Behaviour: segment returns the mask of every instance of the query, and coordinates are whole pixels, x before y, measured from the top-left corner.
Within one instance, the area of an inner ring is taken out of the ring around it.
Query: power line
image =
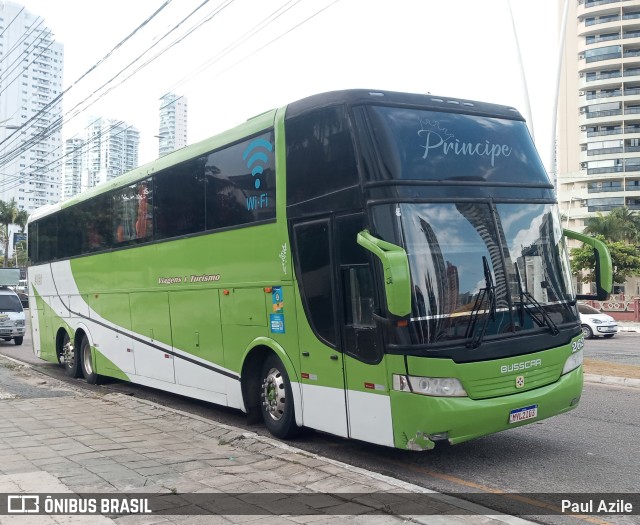
[[[114,89],[158,57],[161,53],[155,56],[124,79],[117,85],[110,88],[104,92],[95,100],[82,109],[77,109],[83,104],[87,102],[102,89],[159,43],[160,42],[156,42],[140,55],[137,59],[133,61],[124,68],[116,75],[102,85],[82,101],[77,104],[70,110],[50,124],[48,129],[43,130],[38,134],[32,135],[28,141],[0,159],[5,164],[14,159],[23,152],[29,149],[31,145],[36,144],[42,141],[52,133],[61,128],[64,121],[64,117],[73,111],[77,111],[67,121],[71,120],[91,105],[99,100],[109,92]],[[235,0],[227,0],[204,20],[191,29],[185,34],[164,49],[163,52],[185,38],[204,23],[212,18]],[[211,0],[205,0],[201,4],[162,37],[161,41]],[[26,124],[17,129],[9,138],[17,134]],[[148,21],[160,11],[160,9],[147,20]],[[167,5],[172,0],[168,0],[161,8]],[[82,77],[73,84],[78,84]],[[59,96],[69,91],[69,88]],[[0,166],[4,164],[0,161]],[[6,138],[0,145],[7,140]],[[142,27],[146,22],[140,25]],[[35,117],[30,120],[33,121]]]
[[[7,138],[0,142],[0,147],[10,138],[20,131],[29,126],[38,117],[45,112],[61,99],[67,93],[77,85],[81,81],[101,64],[105,61],[119,48],[139,31],[144,27],[164,9],[170,4],[172,0],[166,0],[156,11],[135,28],[132,32],[123,39],[102,58],[92,66],[66,89],[64,90],[26,122],[21,125],[16,131]],[[5,160],[1,156],[0,159]],[[27,150],[23,149],[21,152]],[[54,131],[58,130],[54,128]]]
[[[180,85],[195,78],[205,70],[271,24],[283,14],[299,3],[301,0],[296,0],[293,5],[289,2],[272,13],[262,21],[226,47],[211,59],[200,66],[195,72],[181,80],[177,85]],[[100,95],[98,100],[123,83],[166,51],[186,38],[230,4],[234,0],[229,0],[219,6],[216,11],[190,29],[160,52],[141,65],[123,80]],[[287,30],[217,74],[214,78],[218,77],[266,48],[328,9],[341,0],[336,0],[324,7]],[[45,174],[62,165],[62,160],[71,153],[66,153],[45,165],[37,168],[33,173],[22,176],[22,178],[34,176],[36,171],[41,175]],[[134,60],[124,68],[115,76],[79,103],[70,111],[74,111],[98,93],[99,89],[106,86],[138,60]],[[160,40],[164,39],[209,0],[207,0],[164,35]],[[53,124],[49,126],[49,134],[61,127],[63,119],[59,118],[55,120]],[[75,85],[110,54],[96,64],[72,85]],[[157,42],[140,55],[139,59],[156,46]],[[40,133],[36,138],[49,136],[44,133]],[[53,166],[46,171],[42,171],[42,167]],[[50,154],[65,146],[61,146],[48,153]],[[74,159],[83,154],[82,152],[71,158]],[[12,189],[21,184],[13,184]],[[77,111],[72,118],[78,115]],[[50,184],[63,184],[53,182]],[[63,94],[69,91],[69,87]],[[168,0],[163,7],[170,1]],[[67,112],[65,116],[71,113]],[[7,190],[12,188],[4,188]]]

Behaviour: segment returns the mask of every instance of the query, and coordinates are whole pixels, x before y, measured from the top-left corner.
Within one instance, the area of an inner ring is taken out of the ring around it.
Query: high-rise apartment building
[[[85,143],[83,139],[77,138],[65,140],[63,177],[62,188],[62,199],[65,200],[83,191],[82,183],[83,149]]]
[[[570,229],[582,230],[586,218],[623,206],[640,211],[640,0],[569,0],[563,73],[560,89],[557,146],[557,174],[560,208]],[[627,283],[627,289],[618,289],[631,294],[640,294],[639,284],[635,280]],[[559,9],[563,10],[565,0],[559,0]]]
[[[90,118],[84,141],[82,167],[82,182],[81,191],[112,179],[137,167],[138,163],[140,138],[138,129],[122,121],[102,118]]]
[[[14,198],[19,208],[30,213],[41,206],[59,202],[61,193],[61,132],[58,123],[62,115],[63,68],[64,58],[63,45],[54,40],[52,31],[46,26],[42,18],[26,10],[21,4],[0,0],[0,199],[8,201]]]
[[[163,156],[187,145],[187,101],[185,97],[172,94],[167,94],[160,99],[160,109],[159,113],[160,117],[159,134],[159,156]]]

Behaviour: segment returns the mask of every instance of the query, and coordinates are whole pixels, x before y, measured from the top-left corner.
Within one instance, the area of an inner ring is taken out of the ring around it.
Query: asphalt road
[[[610,339],[596,338],[585,341],[585,356],[584,357],[622,365],[627,365],[640,366],[640,333],[635,333],[631,332],[627,333],[623,332]]]
[[[532,501],[542,507],[546,503],[544,493],[611,493],[638,492],[640,477],[640,456],[637,452],[640,433],[640,389],[586,384],[580,405],[573,412],[452,447],[443,445],[428,453],[406,452],[347,440],[310,431],[290,444],[318,454],[410,482],[440,492],[454,492],[463,497],[469,493],[502,491],[513,493],[527,493]],[[114,381],[98,387],[91,386],[80,380],[68,380],[60,367],[40,361],[32,355],[30,341],[25,338],[25,344],[18,348],[12,343],[0,343],[0,353],[37,364],[36,368],[44,373],[86,388],[116,390],[266,435],[263,425],[247,425],[245,416],[240,412],[130,384]],[[586,355],[590,357],[632,361],[636,358],[640,334],[620,334],[612,340],[587,340]],[[627,524],[640,522],[638,517],[579,518],[563,516],[535,516],[535,521],[552,524],[585,523],[604,523]]]

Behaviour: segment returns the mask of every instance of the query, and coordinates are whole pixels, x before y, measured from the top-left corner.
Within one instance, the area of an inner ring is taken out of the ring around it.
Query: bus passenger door
[[[334,278],[334,259],[330,219],[322,219],[297,224],[293,227],[294,245],[296,252],[296,270],[299,294],[296,294],[297,311],[300,312],[299,339],[301,387],[304,426],[346,437],[348,435],[344,381],[343,356],[339,349],[336,313],[337,309]]]
[[[385,363],[383,356],[381,337],[373,315],[375,308],[376,298],[372,267],[368,252],[356,243],[357,234],[364,228],[364,222],[361,214],[337,217],[336,224],[338,275],[342,308],[340,309],[341,343],[344,357],[345,381],[349,428],[349,437],[389,446],[394,446],[389,390]]]

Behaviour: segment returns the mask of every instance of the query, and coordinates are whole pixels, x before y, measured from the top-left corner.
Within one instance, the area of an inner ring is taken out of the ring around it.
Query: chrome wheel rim
[[[64,345],[63,350],[63,354],[64,362],[67,367],[72,368],[75,364],[75,355],[73,347],[70,341]]]
[[[265,378],[262,385],[262,392],[263,406],[266,413],[275,421],[279,421],[284,415],[286,403],[286,393],[284,379],[280,371],[275,368],[271,368]]]

